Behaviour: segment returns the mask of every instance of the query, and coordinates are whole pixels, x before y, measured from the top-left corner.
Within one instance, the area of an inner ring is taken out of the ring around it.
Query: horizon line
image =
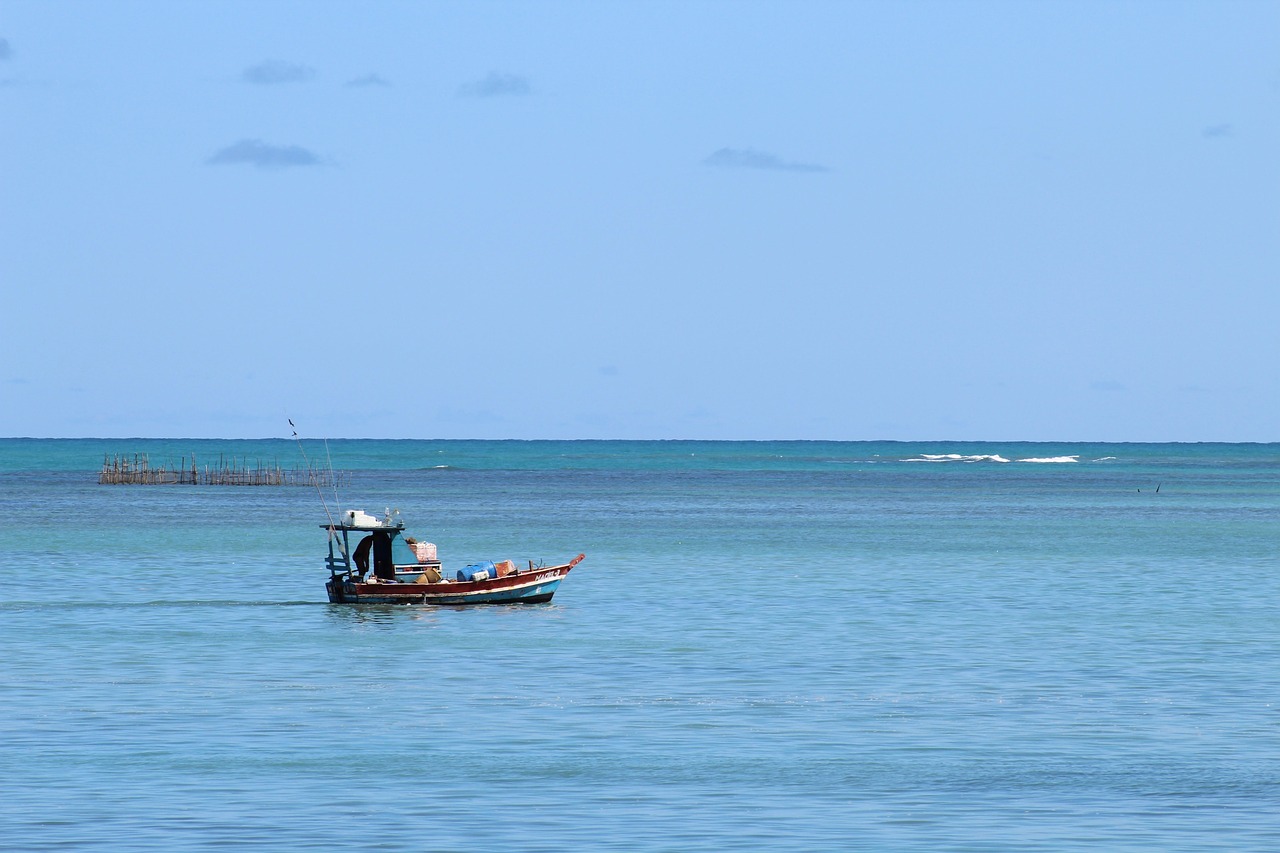
[[[1268,440],[1178,439],[1007,439],[971,438],[903,439],[880,438],[874,439],[786,438],[519,438],[515,437],[497,438],[462,437],[402,438],[337,436],[296,437],[287,436],[233,437],[205,436],[0,436],[0,441],[278,441],[410,441],[428,442],[451,441],[552,443],[559,442],[589,442],[612,443],[634,442],[737,443],[786,443],[965,444],[1252,444],[1263,445],[1280,444],[1280,439]]]

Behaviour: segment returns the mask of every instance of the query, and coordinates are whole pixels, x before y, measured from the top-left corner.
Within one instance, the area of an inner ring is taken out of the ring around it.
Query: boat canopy
[[[404,531],[404,523],[398,516],[398,511],[388,510],[381,519],[359,510],[350,510],[340,514],[334,523],[321,524],[321,528],[330,532],[330,564],[334,569],[340,566],[347,572],[353,571],[352,560],[356,564],[354,568],[362,574],[372,568],[377,576],[394,579],[394,566],[418,565],[417,555],[401,535]]]

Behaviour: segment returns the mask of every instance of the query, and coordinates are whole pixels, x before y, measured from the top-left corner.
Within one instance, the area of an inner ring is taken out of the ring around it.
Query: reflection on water
[[[516,604],[502,603],[466,606],[457,605],[391,604],[326,604],[326,615],[337,624],[348,625],[364,625],[369,624],[396,625],[408,622],[438,622],[446,614],[460,614],[483,612],[483,617],[476,615],[475,619],[494,620],[512,619],[525,621],[563,618],[564,607],[551,602],[538,604]]]
[[[405,604],[326,604],[326,617],[336,624],[344,626],[393,625],[409,622],[434,621],[435,614],[431,612],[434,608],[428,606]]]

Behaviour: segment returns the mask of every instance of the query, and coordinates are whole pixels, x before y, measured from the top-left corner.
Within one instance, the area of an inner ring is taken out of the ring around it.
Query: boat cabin
[[[369,574],[381,582],[405,581],[430,584],[440,580],[440,564],[433,544],[418,542],[404,535],[404,524],[398,513],[388,510],[382,519],[359,510],[350,510],[341,514],[335,524],[320,525],[329,532],[327,565],[332,575],[363,582]]]

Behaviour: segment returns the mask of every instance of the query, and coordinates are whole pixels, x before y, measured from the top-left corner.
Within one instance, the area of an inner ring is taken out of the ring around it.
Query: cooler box
[[[377,518],[361,510],[350,510],[345,513],[343,521],[344,526],[365,529],[372,529],[382,526]]]

